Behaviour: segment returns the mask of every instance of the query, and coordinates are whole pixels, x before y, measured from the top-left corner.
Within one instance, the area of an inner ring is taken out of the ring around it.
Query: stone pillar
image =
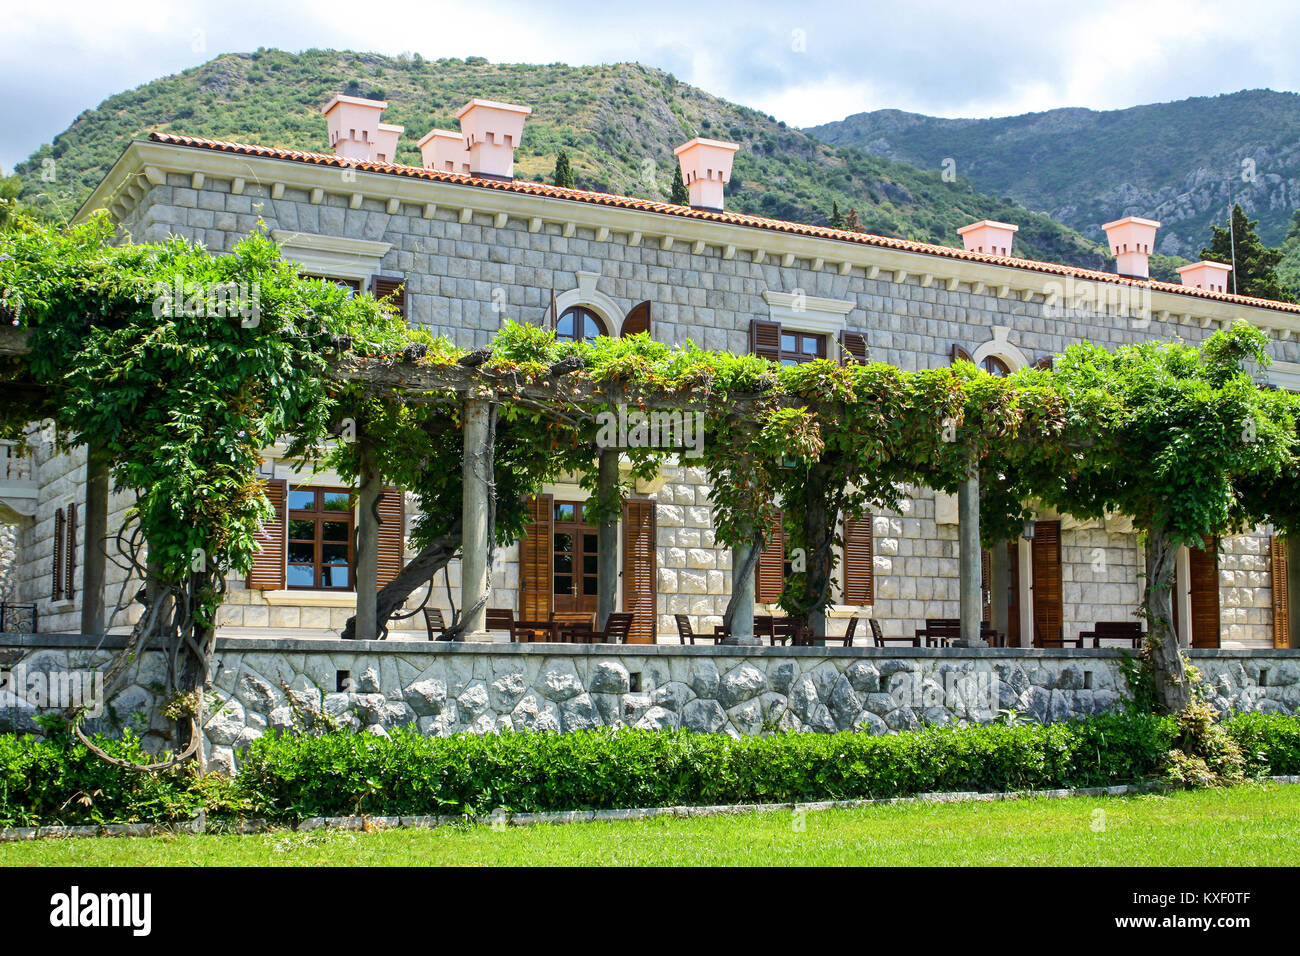
[[[466,640],[485,635],[486,606],[475,607],[487,590],[489,539],[488,519],[491,493],[491,463],[485,461],[489,436],[490,407],[488,402],[478,399],[467,399],[463,411],[463,462],[462,561],[461,610],[464,627],[462,632]]]
[[[604,630],[610,614],[617,608],[618,564],[618,511],[614,510],[603,517],[598,528],[598,581],[597,628]],[[598,501],[605,502],[616,500],[618,487],[619,461],[620,455],[618,449],[605,449],[600,452],[598,467]]]
[[[378,543],[379,531],[376,509],[382,490],[382,484],[374,460],[373,449],[365,435],[360,437],[359,499],[356,532],[356,578],[357,608],[355,628],[355,640],[373,640],[377,638]]]
[[[734,548],[732,558],[732,593],[736,608],[730,635],[721,642],[730,645],[757,645],[762,642],[754,635],[753,624],[755,605],[755,575],[752,568],[746,569],[748,560],[755,547],[752,544]]]
[[[105,542],[108,531],[109,466],[101,451],[93,446],[87,450],[87,472],[83,527],[84,541],[82,567],[83,571],[81,621],[81,633],[89,635],[101,634],[105,627],[105,579],[106,559]]]
[[[982,578],[979,518],[979,479],[978,466],[972,463],[967,480],[958,489],[960,619],[961,623],[960,645],[970,647],[986,646],[980,636],[980,626],[982,610]]]

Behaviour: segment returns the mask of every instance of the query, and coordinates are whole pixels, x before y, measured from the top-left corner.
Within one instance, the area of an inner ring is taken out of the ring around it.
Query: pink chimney
[[[1225,264],[1206,260],[1202,260],[1182,267],[1176,270],[1185,286],[1226,293],[1232,266]]]
[[[404,127],[381,123],[381,117],[388,104],[384,101],[367,99],[339,94],[332,98],[321,110],[327,120],[330,144],[338,156],[360,161],[393,162],[399,138]]]
[[[462,174],[470,174],[470,154],[460,133],[454,131],[433,129],[418,142],[425,168],[443,172]]]
[[[958,233],[962,237],[966,251],[998,256],[1010,256],[1014,234],[1018,231],[1018,225],[984,219],[956,229]]]
[[[1149,255],[1154,244],[1157,230],[1161,224],[1157,221],[1131,216],[1102,225],[1107,235],[1112,255],[1117,256],[1117,274],[1133,278],[1149,279]]]
[[[505,180],[513,179],[514,153],[520,142],[526,117],[532,113],[531,108],[527,107],[473,98],[457,114],[464,143],[469,155],[468,159],[471,172],[476,175]]]
[[[739,147],[735,144],[697,137],[676,148],[674,152],[678,156],[684,182],[688,188],[690,205],[695,208],[722,212],[724,205],[724,186],[730,179],[734,155]]]

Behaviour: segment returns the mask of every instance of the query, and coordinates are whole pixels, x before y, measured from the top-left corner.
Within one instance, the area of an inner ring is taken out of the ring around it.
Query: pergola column
[[[356,577],[357,611],[355,621],[355,638],[359,640],[375,640],[377,636],[378,555],[379,529],[376,513],[382,486],[369,436],[359,435],[360,448],[359,497],[356,536]]]
[[[603,514],[598,529],[598,551],[597,570],[598,574],[597,629],[604,630],[609,616],[617,608],[618,562],[618,527],[619,515],[617,509],[612,509]],[[598,501],[602,506],[606,503],[617,500],[620,453],[617,449],[605,449],[600,452],[598,467]]]
[[[109,469],[101,450],[92,445],[87,452],[87,473],[85,502],[81,623],[81,633],[88,635],[97,635],[103,632],[105,625],[105,604],[104,587],[106,563],[105,543],[108,525]]]
[[[756,645],[762,642],[754,634],[753,627],[755,604],[755,576],[752,568],[747,566],[756,547],[752,543],[732,549],[732,600],[736,606],[729,635],[721,643],[731,645]]]
[[[967,478],[958,488],[960,631],[960,645],[970,647],[986,646],[980,635],[982,612],[982,550],[980,541],[979,512],[980,483],[978,465],[972,460]]]
[[[461,582],[462,634],[468,639],[485,633],[486,611],[485,595],[488,587],[489,513],[491,493],[491,460],[484,461],[489,452],[490,403],[481,399],[466,399],[463,412],[463,449],[462,476],[463,486]]]

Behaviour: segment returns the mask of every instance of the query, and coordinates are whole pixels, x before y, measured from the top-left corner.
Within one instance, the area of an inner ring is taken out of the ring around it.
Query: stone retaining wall
[[[1045,722],[1112,711],[1129,696],[1121,665],[1127,653],[1116,649],[920,649],[650,646],[343,643],[335,640],[219,640],[213,690],[221,705],[205,726],[211,766],[233,770],[236,750],[269,728],[292,728],[325,716],[356,732],[380,733],[412,723],[429,735],[524,730],[568,731],[603,726],[687,729],[743,736],[782,731],[832,732],[853,729],[880,734],[932,724],[991,722],[1004,710]],[[1191,651],[1192,658],[1215,689],[1214,702],[1220,710],[1300,711],[1300,656],[1293,651]],[[57,685],[49,677],[101,668],[112,654],[77,635],[26,635],[0,648],[0,669],[25,675],[28,686]],[[168,726],[160,715],[161,655],[146,654],[131,684],[109,702],[96,723],[106,730],[131,727],[153,739]],[[38,708],[0,690],[0,729],[35,730]]]

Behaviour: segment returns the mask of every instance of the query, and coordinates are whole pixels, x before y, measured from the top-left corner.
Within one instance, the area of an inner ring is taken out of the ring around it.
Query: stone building
[[[222,254],[262,223],[304,273],[393,296],[409,321],[466,347],[485,344],[505,319],[555,323],[561,336],[617,335],[647,329],[656,340],[797,362],[813,356],[863,358],[911,370],[943,366],[962,356],[1000,374],[1050,359],[1071,343],[1086,340],[1110,347],[1152,339],[1197,342],[1240,317],[1269,332],[1274,363],[1268,372],[1272,385],[1300,389],[1300,307],[1226,293],[1217,263],[1187,269],[1179,286],[1147,279],[1147,258],[1159,223],[1132,217],[1105,226],[1123,276],[1016,258],[1013,225],[983,221],[962,229],[963,249],[727,213],[722,207],[734,146],[696,138],[676,151],[692,196],[689,207],[514,180],[513,157],[528,109],[472,99],[460,113],[461,131],[432,131],[421,139],[423,169],[388,162],[401,129],[380,123],[384,104],[338,96],[326,109],[334,155],[157,134],[129,145],[79,213],[106,208],[127,238],[145,242],[181,235]],[[1072,637],[1096,622],[1131,620],[1141,592],[1139,543],[1123,515],[1091,522],[1043,511],[1023,536],[985,555],[988,616],[1018,644]],[[252,579],[233,581],[219,622],[222,636],[335,636],[355,606],[349,552],[328,542],[350,539],[355,519],[337,475],[295,473],[275,448],[266,450],[267,488],[280,513]],[[619,540],[623,606],[638,611],[638,639],[676,640],[673,615],[686,613],[697,631],[719,623],[731,589],[732,552],[715,546],[704,473],[685,459],[634,489]],[[2,580],[15,601],[36,604],[42,631],[77,631],[106,613],[116,629],[132,623],[131,588],[111,561],[104,572],[103,612],[84,600],[86,465],[84,454],[52,454],[33,425],[36,452],[21,480],[0,486],[15,555]],[[851,555],[842,563],[828,630],[841,633],[849,616],[875,617],[886,634],[910,634],[927,619],[958,614],[956,499],[917,487],[898,513],[880,513],[850,529]],[[1284,614],[1300,560],[1265,527],[1179,557],[1177,604],[1183,641],[1197,645],[1296,646],[1296,627]],[[516,547],[497,555],[491,604],[520,610],[541,597],[552,610],[595,607],[589,574],[596,532],[582,523],[583,491],[573,482],[548,487],[536,506],[533,539],[550,542],[554,561],[524,574]],[[757,602],[772,602],[785,559],[778,541],[760,560]],[[390,489],[385,528],[400,530],[412,504]],[[460,571],[453,562],[448,590],[439,580],[430,604],[447,608]],[[397,623],[394,637],[424,638],[419,616]],[[295,546],[286,529],[311,526],[315,544]],[[128,501],[117,495],[108,504],[112,532]],[[403,542],[388,540],[390,558]]]

